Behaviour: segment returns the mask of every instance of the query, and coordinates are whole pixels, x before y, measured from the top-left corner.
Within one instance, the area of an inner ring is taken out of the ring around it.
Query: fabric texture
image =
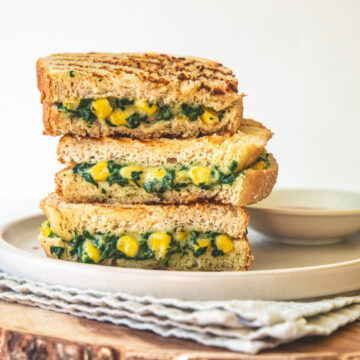
[[[33,306],[95,320],[118,324],[141,330],[148,330],[165,337],[171,336],[193,340],[205,345],[216,346],[231,350],[254,354],[264,349],[269,349],[308,335],[328,335],[343,326],[360,318],[360,294],[311,301],[291,302],[248,300],[216,301],[185,301],[178,299],[164,299],[149,297],[140,297],[119,293],[104,292],[54,286],[23,279],[0,271],[0,300],[8,301]]]

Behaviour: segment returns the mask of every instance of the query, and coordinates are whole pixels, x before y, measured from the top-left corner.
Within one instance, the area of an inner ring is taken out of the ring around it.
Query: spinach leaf
[[[138,113],[135,113],[131,115],[125,120],[129,123],[129,127],[132,129],[136,128],[140,125],[141,121],[146,121],[147,119],[147,115],[143,115],[143,116]]]
[[[225,253],[221,250],[217,248],[215,241],[215,236],[218,235],[217,233],[213,233],[213,235],[211,241],[212,251],[211,255],[214,257],[223,256],[224,254]]]
[[[132,171],[131,174],[131,180],[140,188],[141,186],[138,181],[140,180],[140,177],[143,172],[144,171]]]
[[[98,189],[98,184],[92,177],[89,173],[85,172],[83,172],[82,175],[83,178],[87,181],[91,183],[97,187]]]
[[[193,253],[196,258],[197,258],[204,254],[206,252],[207,248],[208,247],[200,247],[195,251]]]
[[[238,162],[235,160],[233,160],[229,166],[228,164],[228,167],[231,172],[235,172],[237,168]]]
[[[73,172],[79,174],[81,174],[84,179],[89,182],[96,186],[98,189],[98,184],[87,171],[94,165],[89,163],[81,163],[83,164],[78,164],[73,168]]]
[[[124,111],[126,106],[135,104],[134,103],[134,100],[132,100],[125,98],[117,98],[115,101],[115,105],[123,111]]]
[[[60,259],[65,250],[65,248],[63,247],[54,246],[50,246],[50,250],[51,254],[55,253],[55,255],[56,255],[58,259]]]
[[[157,116],[158,120],[164,120],[169,121],[172,116],[173,115],[171,109],[169,105],[165,105],[161,107],[160,106],[157,112]]]
[[[84,98],[86,99],[81,99],[81,100],[76,110],[73,110],[69,109],[62,104],[64,103],[59,103],[57,108],[61,111],[64,111],[67,116],[73,116],[84,119],[88,124],[88,127],[91,128],[93,124],[96,120],[97,118],[95,114],[91,111],[91,106],[94,99],[90,98]]]
[[[200,106],[196,107],[196,106],[193,107],[187,104],[182,104],[181,106],[182,110],[182,114],[183,114],[188,117],[190,121],[196,121],[199,116],[201,116],[204,112],[203,108]]]

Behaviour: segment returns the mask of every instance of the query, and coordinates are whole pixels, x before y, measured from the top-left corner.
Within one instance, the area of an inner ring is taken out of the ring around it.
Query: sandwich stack
[[[43,109],[44,133],[53,136],[62,135],[58,147],[58,159],[67,167],[55,175],[56,190],[39,204],[48,219],[41,225],[40,242],[47,256],[64,260],[134,268],[201,271],[230,271],[249,270],[253,260],[249,243],[246,236],[249,219],[244,206],[260,200],[270,193],[276,181],[278,167],[274,157],[266,152],[265,146],[273,134],[258,122],[243,118],[242,95],[238,95],[238,84],[231,70],[213,61],[196,58],[171,56],[160,54],[130,54],[91,53],[87,54],[59,54],[39,59],[37,63],[37,76]]]

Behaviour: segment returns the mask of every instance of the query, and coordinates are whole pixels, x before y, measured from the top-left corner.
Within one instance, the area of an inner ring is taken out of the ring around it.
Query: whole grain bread
[[[37,79],[38,87],[41,92],[41,99],[51,104],[69,99],[81,98],[120,97],[144,99],[150,102],[167,104],[174,103],[200,104],[218,110],[225,109],[238,99],[238,83],[231,70],[214,61],[191,57],[179,57],[165,54],[145,53],[65,53],[52,55],[37,60]]]
[[[205,166],[216,165],[225,170],[235,159],[238,163],[238,170],[242,170],[254,163],[261,153],[272,135],[270,131],[259,123],[252,120],[244,120],[240,130],[232,136],[213,135],[199,138],[171,139],[164,138],[153,140],[137,140],[126,138],[107,138],[95,139],[84,137],[65,136],[60,139],[58,150],[58,157],[60,162],[69,165],[76,163],[106,161],[112,160],[116,162],[126,164],[151,165],[155,166],[162,165],[187,165],[191,162]]]
[[[178,116],[178,118],[167,121],[159,121],[155,123],[149,123],[141,122],[137,128],[132,129],[125,126],[110,127],[104,120],[98,120],[90,127],[82,118],[73,118],[67,117],[64,113],[57,110],[57,106],[51,104],[46,101],[43,104],[43,112],[44,134],[53,136],[64,135],[68,134],[72,135],[96,137],[103,137],[115,135],[126,136],[137,138],[158,138],[162,136],[185,137],[213,134],[234,134],[239,128],[241,123],[243,110],[242,97],[235,101],[232,106],[226,109],[220,122],[209,125],[200,120],[194,121],[190,121],[184,116]]]
[[[63,239],[69,241],[74,237],[75,231],[80,232],[86,230],[92,233],[98,232],[119,234],[125,231],[134,231],[144,233],[150,231],[169,231],[180,225],[202,232],[211,231],[225,233],[234,238],[241,238],[245,233],[249,220],[248,216],[244,208],[213,204],[195,204],[190,206],[182,205],[177,206],[171,205],[126,205],[118,206],[103,204],[86,204],[68,203],[61,199],[58,195],[53,193],[40,202],[40,207],[46,215],[54,232]]]
[[[269,154],[268,159],[270,164],[268,168],[262,170],[258,170],[250,168],[237,178],[233,184],[223,184],[206,190],[194,185],[190,185],[177,191],[166,190],[160,199],[156,194],[146,192],[144,188],[139,188],[131,185],[127,186],[120,186],[116,184],[109,185],[107,181],[101,181],[98,188],[93,184],[86,181],[80,174],[75,174],[70,167],[63,170],[56,174],[55,178],[57,194],[62,197],[65,201],[78,203],[95,202],[99,202],[111,204],[126,204],[149,203],[172,204],[186,204],[196,202],[210,202],[226,204],[230,204],[234,206],[245,206],[261,200],[269,195],[276,182],[278,170],[278,166],[273,156]]]
[[[190,271],[245,271],[250,269],[253,259],[249,243],[245,235],[243,238],[234,240],[234,250],[220,257],[212,257],[209,251],[199,257],[195,257],[192,252],[188,251],[187,255],[179,254],[173,254],[170,258],[167,266],[160,262],[153,259],[143,260],[113,259],[104,259],[98,264],[130,268],[156,269],[167,270]],[[77,255],[70,252],[71,248],[67,247],[65,242],[58,238],[48,238],[40,234],[39,239],[42,246],[47,256],[57,259],[57,255],[50,252],[50,246],[61,246],[66,249],[61,255],[61,260],[72,261],[77,261]]]

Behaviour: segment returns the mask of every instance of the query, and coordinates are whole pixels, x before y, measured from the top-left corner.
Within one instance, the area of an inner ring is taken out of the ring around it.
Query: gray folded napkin
[[[85,290],[49,285],[17,277],[0,271],[0,300],[14,302],[69,314],[90,319],[124,325],[135,329],[148,330],[165,337],[171,336],[193,340],[205,345],[222,347],[231,350],[254,354],[264,349],[269,349],[308,335],[328,335],[343,326],[360,318],[360,294],[310,301],[292,302],[248,300],[214,301],[184,301],[180,299],[163,299],[146,296],[140,297],[119,293],[102,292],[89,289]]]

